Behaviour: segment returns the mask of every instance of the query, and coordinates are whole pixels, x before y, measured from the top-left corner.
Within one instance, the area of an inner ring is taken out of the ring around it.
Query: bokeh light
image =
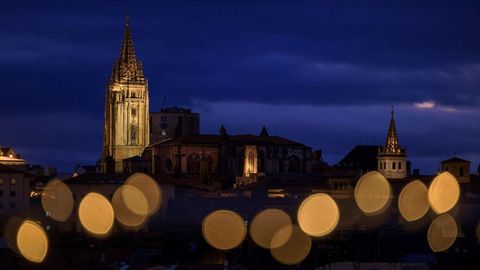
[[[85,230],[95,236],[104,236],[108,234],[111,230],[113,226],[114,220],[114,213],[113,208],[109,201],[102,195],[98,193],[92,192],[84,197],[80,203],[78,211],[79,220]]]
[[[288,239],[287,237],[284,242],[277,242],[275,246],[272,246],[272,241],[273,237],[278,231],[284,227],[289,226],[289,224],[291,228],[292,222],[290,216],[282,210],[278,209],[266,209],[256,215],[253,219],[250,226],[250,235],[256,244],[262,247],[267,249],[271,248],[275,248],[285,244]]]
[[[414,180],[406,185],[402,190],[399,196],[398,203],[398,207],[401,214],[404,219],[408,221],[415,221],[422,218],[428,211],[429,207],[428,196],[428,190],[425,184],[419,180]]]
[[[365,214],[370,215],[374,215],[378,214],[384,210],[388,205],[392,196],[392,193],[390,185],[387,179],[383,175],[376,171],[372,171],[362,176],[358,181],[355,188],[354,195],[357,205]]]
[[[334,230],[338,223],[340,215],[338,206],[334,200],[328,195],[323,193],[319,193],[310,196],[303,201],[299,208],[297,217],[300,228],[307,234],[311,236],[318,237],[325,236]]]
[[[148,215],[150,216],[156,213],[160,207],[162,196],[161,190],[158,184],[153,178],[146,174],[140,173],[134,173],[126,179],[125,185],[129,185],[136,188],[142,192],[148,203]],[[127,207],[132,210],[135,209],[136,205],[129,205],[132,201],[125,201]],[[140,212],[136,214],[141,214]]]
[[[272,240],[272,246],[279,246],[276,248],[272,248],[271,251],[272,256],[279,262],[286,265],[292,265],[297,264],[303,261],[308,255],[311,249],[311,237],[303,232],[298,226],[294,225],[290,225],[283,228],[277,232],[274,236]]]
[[[434,211],[438,214],[446,213],[452,209],[457,203],[460,196],[460,187],[458,182],[455,177],[448,172],[443,172],[434,178],[428,190],[428,198],[430,205]]]
[[[230,250],[240,245],[243,241],[246,235],[247,230],[243,218],[233,211],[227,210],[218,210],[211,213],[205,217],[202,223],[202,233],[206,241],[213,247],[222,250]]]
[[[42,205],[44,210],[48,215],[48,216],[57,221],[62,222],[66,221],[70,216],[73,210],[74,205],[74,201],[72,193],[68,186],[61,181],[62,180],[54,179],[49,181],[46,186],[42,193],[41,197]]]
[[[141,191],[134,187],[129,185],[123,185],[116,190],[112,198],[112,204],[114,211],[116,220],[125,227],[133,229],[137,229],[143,226],[147,219],[148,211],[148,203],[144,195]]]
[[[433,252],[440,252],[446,250],[453,245],[456,239],[458,231],[456,222],[453,217],[449,214],[444,214],[435,218],[430,225],[428,230],[427,235],[428,242],[430,247]]]
[[[32,221],[27,220],[19,227],[16,239],[18,250],[23,257],[32,262],[38,263],[42,262],[45,258],[47,254],[48,248],[48,239],[46,234],[42,227],[38,224]]]

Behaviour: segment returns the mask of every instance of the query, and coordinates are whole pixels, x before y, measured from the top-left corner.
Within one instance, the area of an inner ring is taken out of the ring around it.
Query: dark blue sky
[[[93,163],[101,153],[105,87],[114,61],[119,55],[126,10],[130,15],[136,54],[143,62],[145,73],[149,80],[151,111],[158,111],[165,95],[168,106],[187,106],[202,114],[201,130],[206,133],[216,133],[221,123],[226,125],[230,133],[258,133],[262,125],[266,125],[271,134],[283,136],[323,150],[327,163],[334,164],[356,144],[384,143],[388,125],[390,106],[395,106],[400,144],[406,146],[413,166],[425,173],[434,173],[440,161],[455,154],[472,161],[475,169],[480,160],[480,2],[475,1],[239,1],[11,1],[0,3],[0,124],[0,144],[15,147],[29,162],[55,166],[69,172],[77,162],[85,164]]]

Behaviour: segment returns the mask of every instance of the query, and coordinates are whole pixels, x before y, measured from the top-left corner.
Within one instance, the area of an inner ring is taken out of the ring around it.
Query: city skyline
[[[423,7],[424,12],[435,6],[435,13],[420,14],[415,4],[399,6],[385,4],[358,6],[351,3],[342,10],[336,5],[322,4],[324,8],[331,8],[332,13],[317,14],[301,5],[285,10],[284,3],[250,3],[232,7],[215,3],[200,6],[171,3],[148,3],[143,7],[128,8],[137,55],[142,60],[150,89],[151,111],[159,111],[164,95],[169,106],[186,106],[201,114],[201,132],[216,134],[223,123],[231,133],[259,133],[262,126],[267,126],[270,134],[284,136],[322,150],[327,163],[335,164],[356,144],[384,144],[392,104],[395,108],[400,145],[406,147],[413,168],[420,168],[422,173],[434,173],[441,160],[457,155],[472,161],[472,170],[476,169],[480,156],[480,143],[477,138],[480,96],[478,89],[480,73],[478,52],[480,23],[474,14],[478,7],[456,4],[452,7],[445,2]],[[124,24],[125,7],[115,7],[108,11],[89,10],[87,1],[66,6],[52,2],[50,8],[14,3],[0,19],[3,25],[13,26],[13,30],[1,28],[6,41],[5,49],[0,55],[5,103],[1,110],[0,120],[10,128],[0,136],[2,145],[14,147],[28,162],[58,166],[61,171],[72,170],[76,163],[94,163],[101,153],[104,93],[113,60],[118,57]],[[361,10],[380,11],[372,18],[362,14]],[[401,23],[402,16],[388,16],[400,12],[412,17]],[[25,19],[18,14],[26,11],[32,15]],[[375,19],[386,23],[379,26],[374,24]],[[202,19],[197,15],[197,8],[202,11]],[[455,29],[464,29],[465,33],[457,33]],[[388,32],[395,28],[395,36]],[[55,8],[62,9],[57,15]]]

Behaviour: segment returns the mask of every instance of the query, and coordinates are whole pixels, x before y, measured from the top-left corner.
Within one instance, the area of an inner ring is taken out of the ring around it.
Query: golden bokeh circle
[[[430,225],[428,230],[427,235],[428,242],[430,247],[433,252],[440,252],[446,250],[452,246],[456,239],[458,232],[457,225],[453,217],[449,214],[444,214],[435,218]]]
[[[250,225],[249,231],[250,235],[256,244],[266,249],[279,247],[284,244],[289,239],[287,238],[283,243],[277,241],[276,245],[272,246],[272,239],[276,232],[285,227],[292,224],[291,217],[284,211],[279,209],[275,209],[266,209],[257,214],[253,219]]]
[[[160,207],[162,196],[161,190],[159,186],[155,180],[147,174],[141,173],[134,173],[126,179],[125,185],[129,185],[134,187],[141,191],[146,199],[148,203],[148,215],[150,216],[156,213]],[[135,206],[130,206],[127,201],[127,206],[134,211]]]
[[[18,230],[16,240],[18,250],[23,257],[32,262],[38,263],[42,262],[45,258],[47,254],[48,248],[48,238],[45,232],[42,227],[38,224],[29,220],[25,220],[22,224]]]
[[[300,206],[297,215],[298,223],[301,229],[307,234],[314,237],[320,237],[330,234],[336,227],[340,217],[339,209],[335,201],[327,194],[323,193],[319,193],[310,196],[305,199]]]
[[[128,185],[123,185],[116,190],[112,198],[112,206],[114,210],[115,215],[115,219],[121,224],[126,227],[133,229],[137,229],[141,227],[146,222],[148,214],[148,204],[147,200],[142,192],[136,188],[132,186]]]
[[[402,190],[399,196],[398,203],[398,207],[401,214],[404,219],[408,221],[415,221],[421,219],[427,213],[430,206],[428,200],[428,190],[425,184],[419,180],[414,180],[406,185]]]
[[[41,195],[41,200],[43,208],[47,215],[53,219],[60,222],[65,222],[70,216],[73,210],[74,205],[74,201],[72,193],[69,187],[60,180],[58,179],[54,179],[49,181],[46,186]]]
[[[392,192],[391,187],[387,179],[383,175],[376,171],[372,171],[362,176],[358,181],[355,188],[354,195],[357,205],[365,214],[370,215],[374,215],[378,214],[384,210],[388,205],[392,196]]]
[[[443,172],[434,178],[428,190],[428,200],[433,210],[438,214],[446,213],[452,209],[457,203],[459,199],[460,195],[460,187],[458,182],[455,177],[448,172]]]
[[[310,252],[311,248],[311,237],[303,232],[298,226],[294,225],[288,225],[277,232],[274,236],[272,240],[272,246],[279,246],[276,248],[271,248],[271,255],[279,262],[286,265],[292,265],[297,264],[301,262],[307,257]]]
[[[247,229],[243,218],[233,211],[227,210],[218,210],[211,213],[205,217],[202,223],[202,234],[207,243],[213,247],[222,250],[230,250],[240,245],[243,241],[246,235]]]
[[[108,234],[111,230],[113,226],[114,220],[114,211],[112,206],[108,200],[102,195],[98,193],[92,192],[84,197],[80,203],[78,211],[79,220],[85,230],[95,236],[104,236]]]

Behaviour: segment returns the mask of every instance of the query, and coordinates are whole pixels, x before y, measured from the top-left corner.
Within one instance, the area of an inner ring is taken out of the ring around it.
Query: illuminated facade
[[[392,109],[390,123],[387,135],[385,146],[380,148],[377,158],[378,164],[378,171],[382,174],[387,178],[392,179],[402,179],[407,177],[407,153],[405,148],[400,147],[397,134],[394,118],[394,113]]]
[[[104,136],[101,167],[102,172],[108,172],[123,173],[123,159],[141,155],[145,147],[149,145],[150,134],[149,130],[149,103],[148,82],[144,75],[141,63],[136,57],[131,33],[128,18],[127,19],[124,36],[119,59],[115,62],[113,70],[106,92],[104,119]]]

